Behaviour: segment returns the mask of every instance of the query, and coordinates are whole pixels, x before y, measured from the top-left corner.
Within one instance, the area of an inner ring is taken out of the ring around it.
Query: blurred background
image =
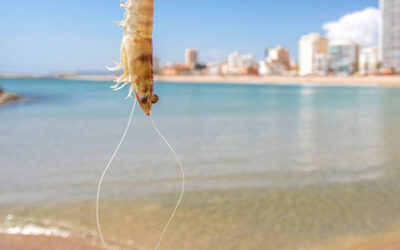
[[[161,99],[153,108],[152,116],[165,136],[175,148],[183,163],[186,175],[186,192],[182,203],[159,249],[400,249],[400,75],[400,0],[308,1],[209,1],[155,0],[154,51],[155,92]],[[118,1],[5,1],[0,4],[0,222],[0,249],[101,249],[95,219],[95,198],[100,175],[123,133],[132,105],[133,99],[125,99],[128,89],[115,92],[109,90],[116,75],[105,70],[105,65],[113,65],[113,58],[118,61],[123,30],[112,22],[124,19]],[[104,180],[101,196],[100,216],[106,241],[112,249],[153,249],[179,197],[181,185],[180,171],[175,159],[141,110],[137,108],[127,137]]]

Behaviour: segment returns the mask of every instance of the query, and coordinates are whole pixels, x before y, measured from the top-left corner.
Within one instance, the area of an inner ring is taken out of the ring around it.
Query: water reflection
[[[297,160],[299,164],[299,169],[302,171],[310,171],[314,170],[318,168],[318,156],[316,150],[316,134],[315,127],[316,111],[313,104],[314,98],[314,90],[310,87],[302,87],[299,92],[298,106],[297,127],[297,134],[298,136],[295,142],[297,142],[298,154]]]

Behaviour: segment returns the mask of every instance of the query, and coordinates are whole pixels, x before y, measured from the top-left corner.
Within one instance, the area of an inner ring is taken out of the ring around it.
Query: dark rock
[[[19,96],[13,93],[7,92],[1,89],[0,90],[0,106],[9,102],[16,101],[20,98]]]

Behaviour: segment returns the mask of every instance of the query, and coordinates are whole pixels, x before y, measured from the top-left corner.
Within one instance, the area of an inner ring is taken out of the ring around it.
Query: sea
[[[183,164],[186,179],[185,194],[181,203],[159,249],[267,249],[363,249],[400,241],[400,88],[385,87],[304,85],[287,84],[273,85],[156,82],[154,88],[160,99],[153,107],[152,117],[164,136],[175,149]],[[0,87],[20,95],[20,101],[0,107],[0,233],[15,234],[49,235],[77,238],[99,244],[95,215],[95,202],[97,187],[101,174],[123,134],[134,100],[126,98],[127,88],[116,92],[110,89],[112,82],[102,82],[55,79],[0,79]],[[115,249],[153,249],[179,197],[182,183],[181,172],[174,157],[154,129],[148,117],[137,106],[130,129],[104,180],[100,202],[100,220],[106,242]]]

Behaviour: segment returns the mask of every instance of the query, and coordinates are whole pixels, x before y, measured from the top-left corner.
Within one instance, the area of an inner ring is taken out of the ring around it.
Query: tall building
[[[198,58],[198,50],[196,49],[186,49],[185,54],[185,64],[188,66],[192,69],[194,69],[196,67]]]
[[[360,51],[359,60],[359,70],[361,74],[370,74],[377,73],[379,61],[379,56],[378,47],[372,47],[370,48],[364,48]]]
[[[305,35],[301,37],[299,44],[299,57],[300,75],[322,74],[326,74],[328,70],[328,60],[329,40],[318,33],[310,33],[309,35]]]
[[[330,43],[329,50],[330,54],[329,57],[329,61],[330,69],[336,74],[344,75],[348,75],[356,73],[359,69],[359,45],[353,42],[349,41],[334,41]]]
[[[395,71],[400,72],[400,0],[380,0],[381,17],[380,42],[380,52],[384,70],[394,69]]]

